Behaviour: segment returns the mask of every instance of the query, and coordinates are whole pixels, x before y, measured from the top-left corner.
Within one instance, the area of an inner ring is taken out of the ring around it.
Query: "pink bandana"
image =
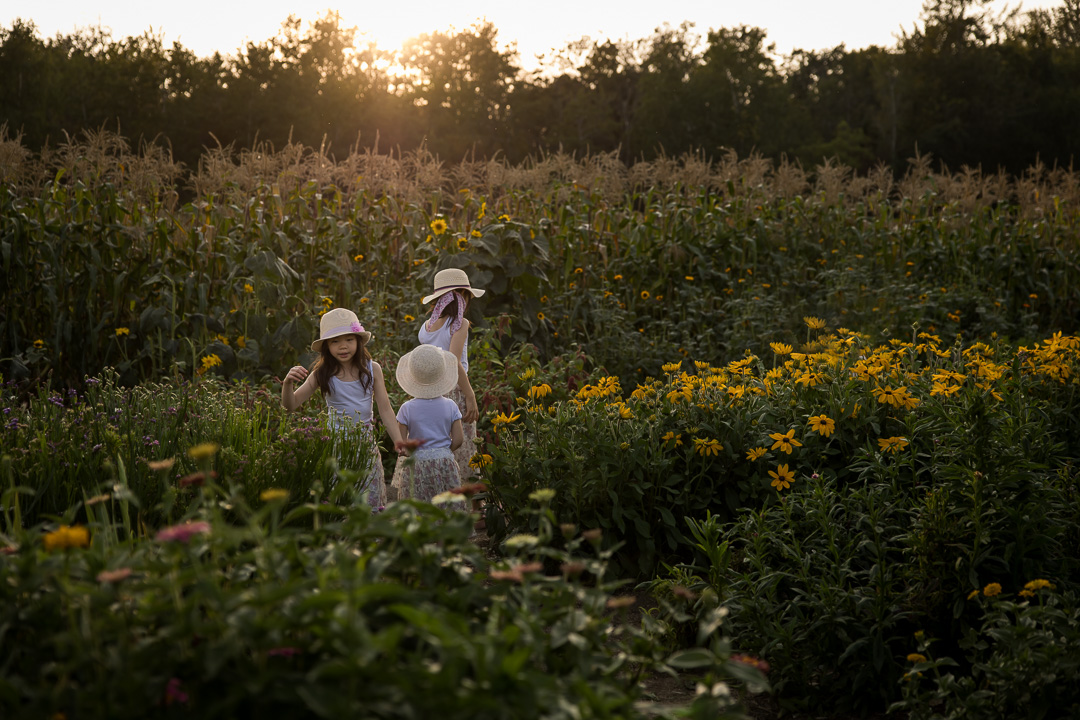
[[[434,331],[433,325],[437,322],[442,312],[449,304],[455,300],[458,292],[452,291],[440,296],[434,307],[427,323],[427,327],[429,331]],[[452,336],[461,327],[465,308],[465,303],[459,300],[456,315],[450,322],[450,335]]]

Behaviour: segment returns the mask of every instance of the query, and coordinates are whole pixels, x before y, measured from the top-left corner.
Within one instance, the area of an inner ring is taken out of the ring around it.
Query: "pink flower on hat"
[[[358,322],[353,321],[351,324],[350,328],[352,332],[356,333],[360,333],[364,332],[363,326]]]

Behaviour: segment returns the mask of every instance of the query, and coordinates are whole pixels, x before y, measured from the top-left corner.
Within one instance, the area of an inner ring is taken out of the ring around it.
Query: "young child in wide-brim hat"
[[[391,484],[397,491],[398,499],[410,498],[427,501],[440,494],[460,485],[458,467],[452,452],[463,444],[462,417],[457,404],[444,395],[458,382],[458,359],[450,353],[432,345],[421,345],[400,358],[396,372],[398,385],[413,398],[400,405],[397,415],[400,434],[406,444],[418,440],[421,445],[412,451],[411,460],[404,462],[399,461]]]
[[[432,293],[422,298],[423,305],[435,301],[429,317],[418,330],[418,339],[421,344],[430,344],[449,352],[458,360],[457,381],[446,395],[457,404],[462,416],[464,442],[455,454],[462,483],[476,474],[476,469],[469,464],[475,452],[476,423],[479,413],[476,396],[468,375],[469,366],[468,345],[470,321],[463,317],[471,299],[483,296],[486,290],[473,287],[466,271],[455,268],[440,270],[434,277]]]
[[[387,493],[383,465],[373,430],[373,404],[378,407],[380,417],[391,439],[397,444],[401,439],[394,411],[387,394],[381,366],[372,359],[367,349],[372,336],[361,324],[353,311],[343,308],[336,308],[323,314],[320,320],[320,335],[311,345],[311,351],[321,354],[310,369],[297,365],[290,369],[282,382],[281,405],[289,411],[297,410],[319,389],[327,404],[335,451],[340,464],[347,469],[366,470],[360,485],[361,492],[373,508],[379,509],[387,505]],[[356,432],[365,433],[372,452],[370,458],[341,457],[337,449],[343,445],[347,435]]]

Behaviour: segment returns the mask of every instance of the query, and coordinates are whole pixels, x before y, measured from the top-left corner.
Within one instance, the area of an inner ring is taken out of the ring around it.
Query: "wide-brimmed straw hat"
[[[448,292],[459,289],[468,291],[475,297],[481,297],[486,291],[482,289],[472,288],[467,274],[461,269],[452,268],[442,270],[436,273],[433,284],[434,288],[433,293],[422,299],[422,304],[426,304]]]
[[[323,342],[342,335],[353,334],[360,336],[365,344],[371,340],[372,334],[364,330],[357,316],[353,311],[343,308],[335,308],[322,315],[320,323],[320,337],[311,344],[311,351],[320,352]]]
[[[424,344],[417,347],[400,358],[396,370],[396,376],[399,386],[413,398],[435,398],[445,395],[458,384],[458,360],[453,354],[433,345]]]

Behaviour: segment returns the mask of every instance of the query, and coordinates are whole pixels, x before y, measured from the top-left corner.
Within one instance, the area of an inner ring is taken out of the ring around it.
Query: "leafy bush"
[[[703,650],[667,656],[661,621],[641,630],[612,620],[611,611],[629,604],[611,593],[620,584],[607,577],[608,554],[574,530],[566,531],[564,551],[550,548],[551,524],[538,536],[516,536],[505,543],[507,558],[493,563],[469,539],[474,518],[453,506],[463,495],[441,497],[442,506],[404,500],[375,515],[365,506],[338,506],[319,494],[286,513],[286,492],[273,488],[252,507],[238,485],[207,482],[182,522],[143,537],[127,523],[114,522],[103,503],[74,506],[59,521],[24,529],[9,513],[0,542],[0,627],[6,628],[0,659],[0,707],[5,717],[139,717],[163,713],[230,718],[268,712],[304,717],[343,716],[482,718],[643,717],[635,707],[642,673],[694,668],[713,678],[694,707],[725,711],[715,717],[733,717],[738,705],[719,678],[728,670],[728,646],[717,637],[719,617],[702,631]],[[739,666],[728,673],[763,689],[762,677]],[[13,508],[13,490],[3,497],[4,508]],[[225,508],[238,523],[226,522]]]

